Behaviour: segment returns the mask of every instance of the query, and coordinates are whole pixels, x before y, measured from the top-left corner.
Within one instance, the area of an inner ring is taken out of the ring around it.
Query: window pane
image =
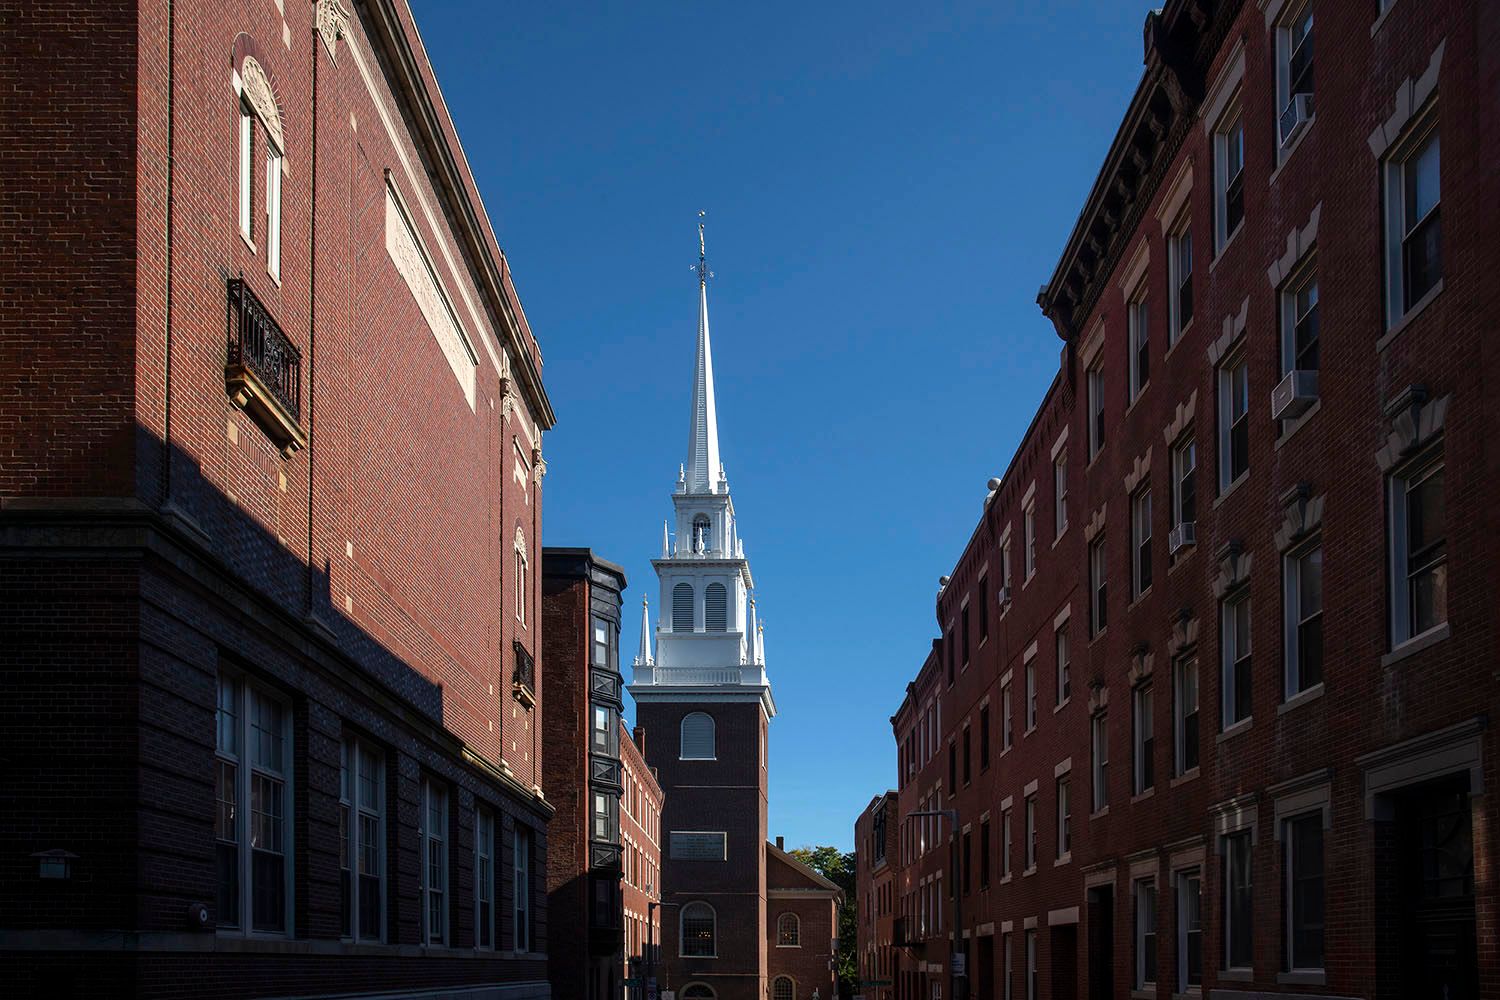
[[[1288,849],[1290,853],[1291,963],[1294,968],[1321,968],[1323,963],[1324,901],[1324,870],[1322,813],[1316,813],[1288,822]]]
[[[232,756],[239,756],[239,688],[237,682],[232,678],[220,676],[218,680],[217,737],[217,747],[220,752]]]
[[[1427,213],[1438,205],[1440,196],[1439,170],[1440,166],[1440,137],[1435,131],[1418,150],[1407,160],[1404,172],[1406,229],[1408,233],[1412,232]]]

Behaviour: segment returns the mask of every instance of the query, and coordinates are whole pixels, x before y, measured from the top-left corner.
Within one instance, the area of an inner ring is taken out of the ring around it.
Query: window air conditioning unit
[[[1195,522],[1191,521],[1185,521],[1171,529],[1169,533],[1169,554],[1174,554],[1185,547],[1194,545],[1196,541]]]
[[[1271,404],[1273,419],[1282,420],[1295,419],[1307,411],[1318,398],[1318,372],[1314,370],[1295,370],[1288,373],[1273,390]]]
[[[1313,95],[1308,93],[1295,94],[1280,116],[1279,126],[1280,144],[1284,148],[1291,143],[1310,119],[1313,113]]]

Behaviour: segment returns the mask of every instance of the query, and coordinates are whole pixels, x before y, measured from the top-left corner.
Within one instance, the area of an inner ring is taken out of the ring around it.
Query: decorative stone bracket
[[[1222,359],[1227,355],[1244,334],[1247,324],[1249,301],[1248,295],[1243,301],[1237,314],[1226,316],[1223,321],[1221,336],[1209,345],[1207,353],[1210,366],[1217,367]]]
[[[1133,688],[1150,680],[1152,675],[1154,663],[1154,656],[1146,642],[1139,642],[1131,649],[1131,667],[1128,674],[1128,683]]]
[[[1242,543],[1238,541],[1231,541],[1224,544],[1216,555],[1216,561],[1221,569],[1214,583],[1215,596],[1222,599],[1226,594],[1248,582],[1252,561],[1252,554],[1245,551]]]
[[[1325,499],[1324,495],[1311,497],[1309,484],[1299,483],[1284,494],[1281,499],[1284,510],[1284,519],[1275,536],[1278,550],[1284,552],[1313,533],[1321,526]]]
[[[1199,623],[1191,608],[1184,607],[1178,610],[1174,616],[1171,637],[1169,641],[1169,650],[1174,656],[1196,645],[1198,639]]]
[[[1436,439],[1443,431],[1451,395],[1446,395],[1428,402],[1425,386],[1411,385],[1397,395],[1387,407],[1387,414],[1391,419],[1391,431],[1384,446],[1376,453],[1376,460],[1382,471],[1387,473],[1410,456]]]

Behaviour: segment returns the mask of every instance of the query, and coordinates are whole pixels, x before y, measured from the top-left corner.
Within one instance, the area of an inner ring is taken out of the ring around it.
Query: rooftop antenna
[[[706,211],[699,210],[698,214],[699,220],[698,229],[700,240],[700,259],[696,269],[700,279],[700,284],[705,284],[708,279],[714,277],[714,273],[706,266],[706,250],[704,233],[705,227]]]

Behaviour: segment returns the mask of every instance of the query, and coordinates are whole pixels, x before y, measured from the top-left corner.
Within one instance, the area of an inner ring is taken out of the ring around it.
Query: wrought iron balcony
[[[515,659],[513,678],[514,697],[529,709],[535,705],[535,665],[534,658],[519,640],[515,640],[513,644]]]
[[[249,413],[287,456],[306,446],[307,437],[300,424],[300,352],[282,330],[242,277],[228,281],[228,304],[226,386],[235,404]]]

